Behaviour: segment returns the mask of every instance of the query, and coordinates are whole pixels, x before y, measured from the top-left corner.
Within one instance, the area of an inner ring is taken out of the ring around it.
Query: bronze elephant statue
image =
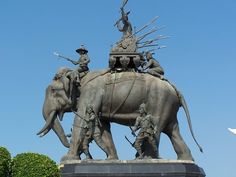
[[[202,150],[194,137],[189,112],[186,103],[182,95],[171,83],[166,80],[162,80],[147,73],[127,72],[112,72],[109,70],[88,73],[81,81],[79,88],[78,86],[79,97],[77,97],[75,113],[77,113],[74,119],[72,135],[68,153],[63,158],[63,160],[72,159],[78,159],[79,148],[82,142],[83,133],[81,128],[84,121],[80,118],[86,115],[85,114],[87,104],[93,105],[95,113],[100,115],[100,119],[102,126],[102,138],[109,150],[109,157],[111,158],[118,159],[116,149],[112,138],[112,134],[110,128],[110,123],[113,122],[128,126],[133,126],[139,114],[138,112],[139,106],[144,102],[147,106],[147,112],[154,117],[154,121],[157,126],[159,131],[156,134],[158,148],[159,142],[161,132],[166,134],[170,139],[178,158],[182,160],[193,160],[190,149],[188,148],[180,134],[177,117],[177,113],[180,107],[182,106],[186,114],[191,134],[202,152]],[[63,130],[55,116],[60,114],[60,110],[64,110],[61,112],[70,111],[67,106],[76,103],[61,104],[57,101],[60,105],[54,106],[55,102],[45,103],[43,110],[51,109],[49,116],[46,116],[46,124],[40,133],[47,131],[52,127],[64,145],[67,144],[65,140],[65,134]],[[155,154],[147,148],[144,153],[154,158],[158,158],[160,154]],[[50,102],[49,96],[51,92],[46,95],[45,101]],[[52,91],[47,88],[47,92]],[[59,108],[61,109],[55,109],[54,107]],[[68,102],[64,100],[64,103]]]

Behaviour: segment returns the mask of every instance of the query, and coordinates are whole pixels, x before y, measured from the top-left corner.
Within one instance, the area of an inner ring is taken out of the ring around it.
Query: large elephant
[[[64,156],[62,160],[72,159],[76,159],[82,140],[83,132],[81,128],[83,123],[83,116],[85,116],[85,110],[87,105],[92,105],[96,114],[102,113],[100,114],[100,118],[102,126],[102,138],[109,150],[108,157],[116,159],[118,158],[115,146],[112,137],[110,127],[110,123],[113,122],[125,125],[132,126],[139,115],[138,110],[140,104],[145,103],[147,107],[147,112],[154,117],[154,121],[159,130],[156,135],[157,143],[159,143],[160,135],[161,132],[165,133],[170,139],[178,158],[178,159],[193,160],[190,150],[185,143],[180,134],[177,118],[177,114],[179,107],[183,106],[186,114],[192,136],[199,147],[202,150],[198,144],[193,134],[189,113],[188,109],[183,97],[172,84],[165,80],[162,80],[147,73],[127,72],[121,72],[119,73],[107,71],[93,72],[88,73],[81,81],[81,86],[79,90],[80,94],[77,106],[77,114],[74,119],[72,135],[70,143],[70,147],[68,153]],[[144,153],[152,156],[153,158],[158,157],[158,154],[150,154],[150,149],[146,149]],[[52,119],[48,124],[54,124],[51,121],[56,119]]]
[[[77,89],[76,89],[75,85],[71,84],[72,80],[70,76],[72,76],[73,71],[69,69],[65,68],[60,68],[56,74],[55,75],[51,84],[47,87],[43,107],[42,113],[44,118],[46,122],[45,126],[36,134],[41,137],[45,136],[52,128],[55,133],[56,133],[62,143],[65,147],[69,148],[70,145],[68,140],[62,127],[58,119],[62,120],[63,116],[65,112],[71,112],[76,106],[76,96],[79,90]],[[69,96],[72,95],[74,96]]]

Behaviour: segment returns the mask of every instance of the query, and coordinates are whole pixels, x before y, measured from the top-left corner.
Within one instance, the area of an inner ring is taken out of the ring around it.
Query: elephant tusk
[[[46,135],[49,131],[49,129],[46,129],[45,131],[40,134],[36,134],[39,135],[40,139],[41,138]]]
[[[60,121],[62,121],[64,116],[64,112],[62,111],[61,110],[58,114],[58,117]]]
[[[49,127],[51,124],[53,120],[53,118],[54,120],[56,116],[55,115],[55,111],[51,112],[49,117],[46,121],[46,123],[42,129],[36,134],[41,136],[39,137],[46,135],[49,131],[51,128],[51,126],[49,129]]]

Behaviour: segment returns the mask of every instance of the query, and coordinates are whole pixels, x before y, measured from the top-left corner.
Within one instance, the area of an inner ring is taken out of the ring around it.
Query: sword
[[[122,3],[121,9],[123,9],[126,5],[128,2],[128,0],[123,0],[123,5]]]
[[[100,127],[102,127],[102,125],[100,119],[102,115],[101,111],[100,113],[99,111],[98,116],[96,116],[96,118]]]
[[[145,25],[134,33],[133,35],[135,35],[140,32],[142,31],[155,22],[159,17],[160,16],[156,16],[154,19]]]
[[[129,125],[130,131],[131,129],[131,133],[134,137],[138,137],[137,136],[131,127]]]
[[[87,122],[89,120],[86,120],[83,116],[78,113],[80,112],[75,112],[75,111],[71,109],[72,112],[76,115],[83,120]]]
[[[134,143],[132,143],[125,135],[125,138],[129,143],[132,147],[134,147]]]
[[[123,0],[122,6],[120,7],[122,15],[124,12],[124,8],[128,2],[128,0]],[[122,16],[114,25],[114,26],[118,25],[118,24],[123,18],[123,14]],[[127,16],[129,13],[131,12],[127,12]]]

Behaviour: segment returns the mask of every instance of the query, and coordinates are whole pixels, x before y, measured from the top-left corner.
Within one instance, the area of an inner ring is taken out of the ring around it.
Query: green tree
[[[0,177],[9,177],[10,172],[10,168],[11,156],[9,152],[6,148],[2,147],[0,147]]]
[[[21,153],[23,154],[18,154],[17,156],[13,158],[12,163],[12,177],[59,177],[59,171],[58,167],[55,162],[48,157],[47,156],[35,153]]]

